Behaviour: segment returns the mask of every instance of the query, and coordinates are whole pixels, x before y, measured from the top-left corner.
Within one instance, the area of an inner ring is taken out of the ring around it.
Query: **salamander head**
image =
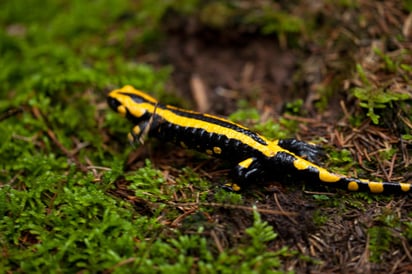
[[[130,120],[135,121],[143,118],[149,111],[151,114],[154,108],[158,101],[146,94],[141,91],[134,89],[132,86],[128,85],[120,89],[113,90],[108,94],[107,101],[110,107],[117,112]]]

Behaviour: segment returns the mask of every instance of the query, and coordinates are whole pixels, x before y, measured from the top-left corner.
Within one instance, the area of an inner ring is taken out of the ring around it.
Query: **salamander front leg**
[[[232,171],[232,177],[235,181],[235,183],[228,183],[224,185],[224,188],[230,191],[234,191],[235,192],[240,191],[243,186],[248,182],[258,181],[263,176],[263,170],[260,162],[255,158],[251,157],[244,160],[237,165]]]
[[[133,144],[139,142],[137,143],[143,144],[144,142],[144,137],[147,135],[148,131],[148,121],[143,121],[145,122],[142,122],[133,127],[131,131],[128,135],[128,140]]]

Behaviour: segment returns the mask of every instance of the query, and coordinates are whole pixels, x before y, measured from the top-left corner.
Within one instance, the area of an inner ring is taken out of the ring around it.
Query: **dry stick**
[[[320,123],[320,120],[318,119],[310,118],[306,118],[298,116],[296,116],[288,114],[284,114],[283,117],[290,120],[294,120],[300,122],[311,123],[313,124]]]
[[[412,261],[412,255],[410,251],[408,245],[407,247],[407,242],[404,238],[403,241],[401,241],[402,246],[404,249],[406,256],[410,259],[408,260]]]
[[[276,203],[276,204],[280,210],[280,212],[284,213],[288,213],[287,212],[283,210],[282,206],[281,206],[276,193],[274,193],[274,199]],[[297,221],[295,219],[288,217],[291,215],[286,214],[285,216],[292,222],[296,225],[298,225]]]
[[[213,229],[210,233],[216,245],[216,248],[220,251],[218,252],[223,253],[224,251],[224,249],[220,241],[217,236],[215,231]]]
[[[13,107],[6,110],[2,113],[0,115],[0,121],[6,120],[7,119],[24,111],[25,107]]]
[[[158,105],[158,103],[156,103],[154,108],[153,113],[149,119],[148,123],[143,130],[143,131],[140,135],[138,140],[142,145],[144,144],[144,140],[148,135],[150,130],[153,123],[154,117],[156,113]]]
[[[170,225],[174,227],[176,227],[178,223],[182,220],[187,216],[191,214],[196,211],[196,209],[192,209],[185,212],[177,217]]]
[[[292,216],[296,216],[298,214],[296,213],[269,209],[265,209],[257,208],[255,209],[251,207],[245,206],[226,204],[216,203],[210,202],[212,203],[201,203],[203,202],[197,203],[183,203],[169,202],[165,202],[168,204],[174,206],[205,206],[218,207],[234,209],[238,209],[248,211],[253,211],[255,210],[260,213],[268,214],[273,215]]]
[[[388,175],[388,179],[389,181],[391,177],[392,179],[394,167],[395,165],[395,161],[397,156],[395,153],[392,157],[390,166],[389,167]]]
[[[404,256],[397,260],[393,265],[390,272],[388,273],[391,274],[396,273],[396,271],[398,268],[400,264],[406,257],[406,255],[404,255]]]

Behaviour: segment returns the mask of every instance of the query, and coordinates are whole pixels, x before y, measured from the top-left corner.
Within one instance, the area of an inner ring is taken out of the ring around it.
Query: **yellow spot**
[[[132,133],[136,136],[138,136],[141,132],[141,130],[139,126],[135,126],[132,130]]]
[[[253,158],[249,158],[237,164],[243,168],[249,168],[249,167],[252,163],[254,160]]]
[[[347,188],[349,189],[347,190],[353,191],[357,191],[359,188],[359,186],[357,182],[353,181],[351,181],[350,183],[349,181]]]
[[[130,142],[133,143],[135,141],[133,135],[130,133],[128,133],[127,137]]]
[[[206,149],[206,153],[209,155],[213,155],[213,151],[209,149]]]
[[[321,168],[318,168],[319,172],[319,177],[322,182],[333,183],[339,181],[341,178],[342,177],[338,175],[330,172],[325,169]]]
[[[241,190],[241,187],[238,185],[234,183],[228,183],[224,185],[229,188],[230,188],[230,190],[237,192]]]
[[[119,105],[121,106],[118,106],[117,111],[122,117],[125,117],[127,112],[126,109],[127,108],[123,105]]]
[[[412,184],[404,183],[400,183],[401,190],[405,192],[406,192],[410,191],[411,185]]]
[[[213,152],[216,154],[221,154],[222,151],[220,147],[213,147]]]
[[[182,147],[186,149],[187,147],[187,145],[183,142],[181,141],[180,143],[181,147]]]
[[[380,193],[384,191],[383,183],[379,182],[367,182],[369,188],[372,193]]]
[[[297,158],[293,163],[296,169],[300,170],[304,170],[308,168],[310,166],[314,166],[314,165],[307,161],[303,159]],[[316,165],[315,167],[317,168]]]

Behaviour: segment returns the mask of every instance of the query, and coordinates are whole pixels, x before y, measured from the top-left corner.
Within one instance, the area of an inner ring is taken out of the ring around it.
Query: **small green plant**
[[[330,197],[326,195],[320,194],[314,194],[312,197],[317,201],[326,201],[330,200]]]
[[[211,187],[211,186],[210,182],[200,177],[200,175],[192,169],[188,167],[185,167],[181,170],[182,172],[178,177],[176,180],[176,184],[175,191],[179,191],[183,189],[183,188],[187,188],[189,185],[193,185],[194,188],[205,194],[207,193],[207,192]]]
[[[301,99],[294,100],[296,101],[286,103],[285,109],[285,113],[288,113],[292,115],[299,115],[301,114],[304,102],[302,99]]]
[[[279,268],[281,265],[280,256],[288,256],[290,253],[286,247],[275,252],[266,251],[266,245],[277,237],[277,234],[274,232],[272,227],[268,225],[268,223],[261,220],[260,214],[255,210],[254,213],[254,223],[252,227],[246,229],[246,233],[248,234],[251,239],[251,245],[242,250],[240,250],[240,254],[251,260],[248,260],[248,267],[242,270],[251,269],[260,270],[257,272],[272,270]],[[241,267],[245,267],[242,264]]]
[[[276,10],[273,6],[267,6],[263,5],[263,6],[253,12],[253,11],[246,15],[244,21],[245,24],[255,24],[261,26],[261,32],[264,34],[270,34],[277,33],[282,35],[286,33],[298,33],[302,31],[304,24],[302,19],[280,10]]]
[[[393,238],[388,228],[386,227],[376,226],[374,226],[368,229],[369,243],[368,249],[370,250],[370,260],[373,262],[379,262],[383,253],[389,251],[389,248],[393,239]]]
[[[288,137],[288,132],[282,128],[282,125],[272,120],[268,120],[268,121],[257,124],[252,128],[264,136],[270,139],[280,139]]]
[[[389,103],[390,106],[392,102],[409,99],[409,95],[407,94],[392,92],[386,92],[382,89],[366,88],[354,88],[352,91],[355,97],[356,97],[361,101],[360,106],[368,110],[367,115],[371,119],[374,124],[379,124],[380,115],[376,113],[376,109],[382,109],[386,108]]]
[[[377,218],[376,224],[368,229],[369,243],[368,247],[371,253],[371,258],[370,256],[372,262],[379,262],[381,259],[384,252],[389,252],[391,247],[395,244],[399,244],[399,239],[395,231],[401,230],[401,223],[398,216],[394,213],[388,210],[384,210],[381,215]]]
[[[349,150],[345,149],[338,150],[334,149],[328,149],[328,162],[330,166],[330,168],[334,171],[339,173],[346,174],[348,170],[349,170],[356,164],[353,160],[353,156]]]
[[[412,135],[410,134],[404,134],[403,136],[402,134],[402,139],[406,141],[412,141]]]
[[[403,3],[404,8],[410,12],[412,11],[412,1],[408,0],[404,0],[402,1]]]
[[[221,188],[215,193],[214,197],[216,201],[216,202],[224,204],[236,205],[237,204],[242,204],[243,200],[243,198],[241,194],[236,193],[228,191],[225,190]]]
[[[367,115],[375,125],[379,123],[380,116],[377,112],[377,110],[382,110],[388,107],[393,107],[393,103],[400,101],[412,100],[412,96],[406,92],[401,92],[397,90],[389,89],[381,84],[376,84],[368,78],[368,74],[360,64],[356,64],[357,75],[362,83],[362,87],[356,87],[352,89],[353,95],[360,100],[360,106],[368,110]],[[394,62],[391,58],[384,54],[379,50],[375,48],[375,53],[382,58],[384,65],[388,71],[393,72],[400,70],[400,72],[404,71],[403,66],[399,65],[399,62]]]
[[[267,222],[262,221],[261,217],[257,210],[254,210],[253,217],[254,215],[254,222],[253,226],[247,229],[246,228],[246,233],[251,237],[252,243],[251,249],[252,247],[253,249],[252,253],[256,252],[258,253],[262,251],[263,251],[265,244],[270,241],[275,239],[277,237],[276,233],[273,232],[273,228],[269,226]]]
[[[320,226],[324,225],[328,222],[329,218],[327,215],[326,216],[322,210],[316,210],[313,215],[313,221],[315,225]],[[323,200],[322,198],[321,200]]]
[[[248,123],[252,122],[256,123],[260,118],[259,112],[254,108],[241,108],[229,115],[228,119],[239,123]]]
[[[410,241],[412,240],[412,222],[406,222],[405,224],[406,228],[404,229],[402,234],[406,236],[405,237]]]

